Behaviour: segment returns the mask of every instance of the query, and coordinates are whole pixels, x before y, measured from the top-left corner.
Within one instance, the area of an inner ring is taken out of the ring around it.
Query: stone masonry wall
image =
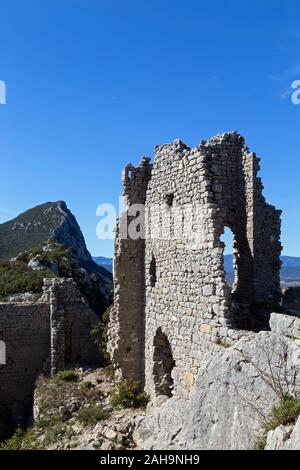
[[[98,345],[94,344],[90,335],[91,329],[100,323],[98,317],[89,307],[86,301],[81,295],[73,279],[44,279],[44,293],[39,302],[13,303],[0,303],[0,339],[6,343],[6,364],[0,366],[0,435],[1,433],[1,418],[5,409],[6,414],[13,410],[28,407],[32,404],[35,382],[39,374],[55,373],[73,363],[96,364],[101,364],[103,356],[99,349]]]
[[[127,229],[130,222],[137,217],[142,231],[144,226],[144,207],[147,187],[151,172],[152,166],[147,158],[143,158],[139,167],[135,168],[131,165],[127,166],[123,174],[123,179],[125,202],[129,209],[121,216],[116,233],[114,267],[114,305],[111,311],[111,316],[109,350],[113,356],[119,372],[126,369],[126,378],[130,380],[142,380],[142,372],[144,368],[143,360],[144,354],[143,348],[144,324],[144,314],[145,281],[144,274],[145,244],[143,237],[137,239],[127,238]],[[135,204],[136,210],[140,209],[140,214],[129,210]]]
[[[280,298],[280,212],[266,203],[262,195],[262,185],[257,175],[259,161],[254,153],[249,152],[242,137],[236,133],[224,133],[191,149],[177,139],[171,144],[156,147],[155,158],[150,180],[147,180],[147,191],[145,201],[145,239],[143,260],[134,250],[129,254],[126,241],[122,240],[118,230],[116,239],[114,328],[111,332],[111,343],[116,346],[110,349],[113,361],[123,377],[138,380],[145,384],[146,390],[153,397],[168,384],[173,393],[184,394],[193,390],[202,355],[212,343],[232,343],[240,334],[240,329],[257,329],[252,305],[277,303]],[[224,244],[220,240],[226,226],[234,233],[234,256],[235,278],[232,290],[226,285],[223,258]],[[119,354],[124,341],[127,345],[131,337],[136,338],[135,350],[127,349],[126,359],[122,361]],[[143,283],[144,302],[126,302]],[[127,363],[135,363],[142,359],[141,373],[136,369],[133,374],[128,372]],[[132,318],[138,318],[143,328],[135,327]],[[135,265],[129,265],[126,258],[135,259]],[[133,190],[125,185],[125,196]],[[137,356],[135,351],[143,351]]]
[[[50,361],[51,365],[51,373],[54,374],[58,371],[64,369],[69,365],[75,363],[96,364],[100,364],[103,358],[98,345],[93,342],[90,334],[92,329],[99,323],[99,319],[95,312],[90,309],[85,298],[83,298],[73,279],[66,279],[57,278],[44,280],[44,289],[50,305],[51,349]]]

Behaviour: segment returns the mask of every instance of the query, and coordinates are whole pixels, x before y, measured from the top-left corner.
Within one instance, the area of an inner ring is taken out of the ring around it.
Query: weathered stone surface
[[[138,447],[146,449],[251,449],[262,431],[262,416],[267,416],[273,405],[279,401],[273,389],[264,380],[270,373],[270,359],[275,368],[285,356],[287,369],[291,376],[295,374],[296,389],[291,382],[286,384],[283,376],[281,376],[282,385],[291,393],[299,392],[300,384],[300,373],[299,369],[300,353],[300,343],[271,332],[261,332],[259,333],[250,333],[241,339],[233,346],[227,349],[220,346],[214,346],[203,356],[198,378],[196,390],[189,400],[174,397],[166,401],[159,407],[153,405],[148,408],[146,417],[140,417],[137,422],[133,437]],[[298,436],[297,427],[293,435]]]
[[[267,438],[267,442],[265,450],[300,450],[300,416],[297,420],[295,426],[291,425],[285,426],[281,425],[273,431],[269,431]]]

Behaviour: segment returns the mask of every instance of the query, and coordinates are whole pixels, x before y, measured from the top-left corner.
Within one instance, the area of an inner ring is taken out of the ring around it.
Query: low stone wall
[[[6,364],[0,364],[0,436],[3,431],[4,422],[12,422],[13,426],[23,423],[24,416],[28,414],[25,410],[32,405],[35,384],[37,377],[41,374],[53,374],[75,363],[94,364],[100,365],[104,357],[92,340],[90,333],[92,328],[96,326],[100,321],[96,314],[90,309],[86,301],[81,295],[73,279],[44,279],[44,294],[39,302],[0,303],[0,340],[4,342],[6,351]]]
[[[295,317],[291,315],[285,315],[277,313],[272,313],[270,317],[270,325],[271,331],[279,335],[285,336],[293,340],[300,339],[300,318]]]
[[[0,365],[0,406],[8,402],[19,401],[26,405],[32,400],[33,388],[34,383],[38,374],[49,370],[49,359],[50,342],[49,303],[36,303],[20,304],[0,303],[0,335],[6,346],[6,365]]]
[[[47,279],[44,284],[46,294],[48,297],[50,308],[51,342],[51,373],[53,374],[71,364],[76,363],[100,364],[103,359],[103,356],[98,347],[92,340],[91,335],[91,330],[99,323],[99,319],[95,312],[90,309],[85,298],[83,298],[73,279]]]

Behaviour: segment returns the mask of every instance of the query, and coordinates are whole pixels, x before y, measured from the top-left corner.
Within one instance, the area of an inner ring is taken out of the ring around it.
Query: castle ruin
[[[129,380],[139,381],[151,397],[189,394],[193,391],[196,377],[201,367],[202,356],[212,343],[231,344],[243,330],[257,330],[268,328],[267,314],[281,298],[280,283],[280,211],[267,204],[262,194],[263,185],[257,176],[260,161],[247,147],[242,136],[235,132],[221,134],[191,149],[179,140],[167,145],[156,146],[153,166],[145,156],[138,167],[126,166],[123,176],[123,181],[126,210],[121,216],[116,231],[114,267],[114,304],[111,316],[108,348],[119,376]],[[226,282],[223,257],[224,247],[221,237],[226,227],[230,228],[234,236],[233,252],[235,277],[232,289]],[[257,312],[265,314],[259,319]]]
[[[100,323],[97,314],[89,308],[87,301],[82,296],[73,279],[63,278],[44,279],[44,291],[42,296],[37,302],[0,302],[0,338],[6,345],[6,364],[0,364],[0,436],[8,423],[14,426],[25,424],[21,421],[29,415],[31,411],[36,380],[40,374],[53,375],[74,363],[81,364],[100,364],[103,358],[98,346],[91,340],[91,330]]]

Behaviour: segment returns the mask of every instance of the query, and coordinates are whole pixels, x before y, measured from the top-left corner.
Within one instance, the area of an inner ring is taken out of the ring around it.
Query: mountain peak
[[[55,202],[48,202],[34,207],[24,212],[13,219],[0,225],[0,259],[11,258],[17,255],[21,252],[34,247],[50,239],[54,240],[74,250],[81,261],[86,262],[90,261],[90,255],[86,247],[84,239],[79,226],[75,218],[64,201],[57,201]]]

